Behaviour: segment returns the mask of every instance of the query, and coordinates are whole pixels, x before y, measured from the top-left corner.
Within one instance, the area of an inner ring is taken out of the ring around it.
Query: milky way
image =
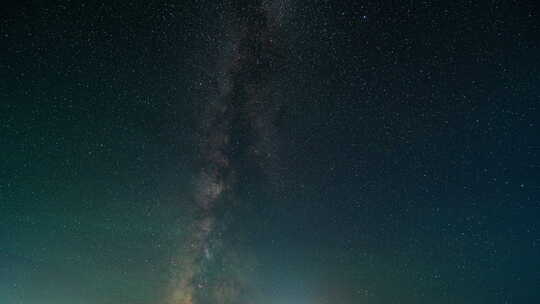
[[[263,1],[258,3],[222,5],[225,22],[224,28],[226,32],[223,36],[228,38],[213,73],[218,89],[209,93],[205,112],[201,118],[199,146],[201,164],[193,197],[197,217],[192,226],[184,250],[178,258],[178,265],[168,301],[172,304],[205,303],[244,303],[254,301],[241,271],[245,264],[240,265],[239,261],[245,253],[240,253],[230,244],[226,243],[227,224],[223,217],[224,210],[234,208],[238,176],[242,171],[245,163],[252,163],[268,176],[272,175],[272,167],[277,160],[278,151],[275,121],[283,101],[278,93],[276,73],[284,63],[283,23],[290,10],[290,4],[284,1]]]

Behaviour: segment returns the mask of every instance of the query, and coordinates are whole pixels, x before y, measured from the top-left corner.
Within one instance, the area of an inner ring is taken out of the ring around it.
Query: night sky
[[[15,1],[2,7],[0,20],[0,304],[177,304],[540,303],[540,14],[536,1],[479,1],[203,0],[199,1],[106,1],[99,3],[68,1]]]

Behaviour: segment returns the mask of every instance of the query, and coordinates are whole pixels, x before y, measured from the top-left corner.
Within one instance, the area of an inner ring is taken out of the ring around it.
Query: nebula
[[[225,20],[225,36],[230,40],[223,43],[230,47],[223,49],[214,72],[217,91],[209,94],[199,133],[200,171],[197,176],[193,199],[197,217],[189,231],[189,237],[177,261],[178,265],[167,301],[168,304],[212,303],[252,303],[254,300],[242,272],[245,267],[244,258],[232,245],[226,243],[227,224],[223,217],[223,210],[233,210],[238,177],[242,172],[244,163],[251,162],[268,176],[272,175],[272,167],[277,161],[278,149],[275,120],[284,101],[276,91],[276,71],[284,64],[283,26],[290,11],[290,3],[283,1],[257,1],[247,4],[239,0],[233,4],[223,5]]]

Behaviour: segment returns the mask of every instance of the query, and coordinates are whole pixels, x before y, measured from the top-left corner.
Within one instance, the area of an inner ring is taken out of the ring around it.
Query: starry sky
[[[65,1],[14,1],[4,6],[0,19],[0,304],[105,304],[110,303],[151,304],[510,303],[540,303],[540,74],[540,15],[536,1],[405,1],[269,0],[129,1],[83,2]]]

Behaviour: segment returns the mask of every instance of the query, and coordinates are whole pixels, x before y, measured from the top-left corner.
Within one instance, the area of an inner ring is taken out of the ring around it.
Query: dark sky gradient
[[[203,1],[115,1],[102,4],[67,1],[19,1],[4,6],[0,19],[0,304],[97,303],[186,304],[169,300],[171,291],[177,289],[175,278],[186,274],[175,265],[186,259],[185,248],[195,234],[192,228],[201,218],[196,194],[201,172],[209,166],[200,142],[217,134],[230,136],[232,142],[224,148],[234,182],[225,181],[227,198],[217,200],[211,216],[219,226],[199,246],[216,243],[210,263],[200,256],[190,267],[208,263],[191,283],[209,282],[196,291],[193,304],[220,303],[298,304],[351,303],[540,303],[540,25],[539,6],[533,1],[385,1]],[[215,119],[230,121],[231,127],[205,126],[212,99],[225,103],[229,110]],[[201,296],[219,285],[217,280],[242,282],[229,289],[242,292],[243,298]],[[252,104],[255,96],[263,101],[260,109]],[[231,83],[230,95],[219,95]],[[229,267],[219,270],[217,260]]]

